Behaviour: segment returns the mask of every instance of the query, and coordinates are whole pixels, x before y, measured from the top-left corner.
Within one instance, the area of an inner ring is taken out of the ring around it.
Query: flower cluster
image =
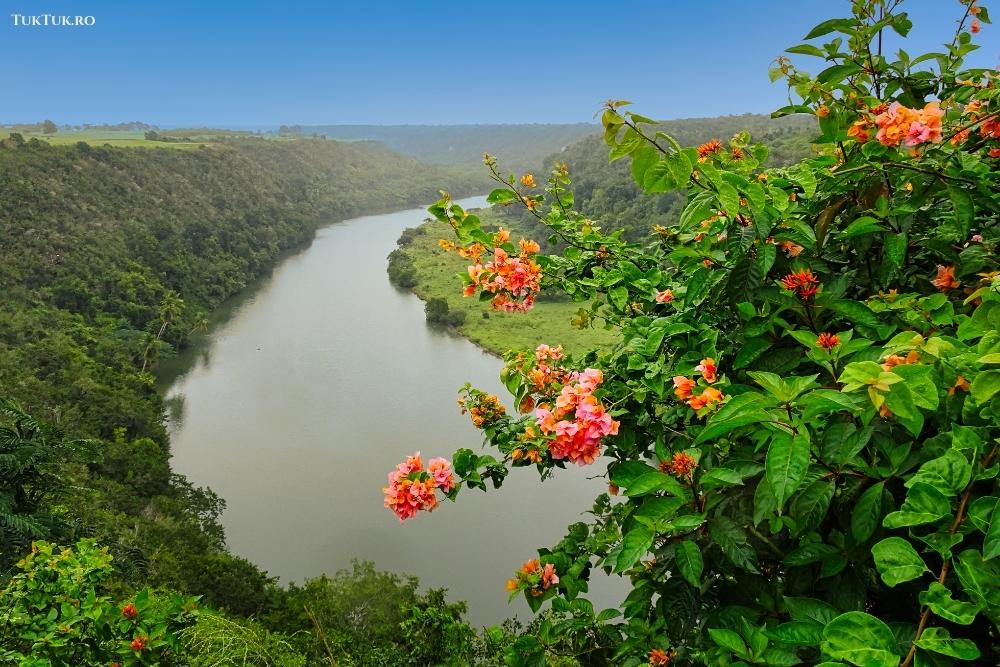
[[[722,149],[722,145],[720,141],[716,139],[711,139],[711,140],[697,147],[697,152],[701,160],[705,160],[711,155],[721,150]]]
[[[674,654],[673,651],[665,651],[661,649],[655,648],[650,651],[649,658],[649,667],[669,667]]]
[[[458,403],[462,410],[462,414],[469,413],[473,425],[478,428],[486,428],[495,424],[505,416],[506,410],[496,395],[469,388],[466,392],[464,397],[459,399]]]
[[[705,387],[699,395],[694,393],[699,384],[695,380],[682,375],[672,377],[675,390],[675,396],[697,412],[705,408],[722,402],[725,398],[724,394],[716,388],[711,386]],[[718,370],[714,358],[705,358],[694,370],[700,372],[704,381],[710,385],[716,383]]]
[[[821,348],[829,351],[841,343],[838,335],[827,332],[821,332],[818,336],[816,345]]]
[[[122,616],[127,619],[133,620],[137,617],[139,613],[137,607],[132,603],[128,603],[122,607],[121,612]]]
[[[619,422],[613,419],[593,393],[603,381],[603,371],[588,368],[581,373],[571,372],[568,383],[564,385],[553,406],[543,402],[534,410],[541,434],[553,439],[547,445],[552,458],[556,460],[566,459],[579,465],[592,464],[601,451],[601,441],[605,436],[618,434]]]
[[[698,466],[698,462],[691,454],[682,451],[674,453],[671,459],[664,460],[659,464],[659,468],[662,472],[671,473],[679,477],[689,477]]]
[[[953,265],[946,266],[942,265],[937,265],[937,276],[930,281],[938,290],[945,293],[955,289],[961,287],[961,283],[956,279],[954,274],[955,268]]]
[[[810,269],[801,269],[788,274],[780,280],[781,284],[784,288],[793,292],[803,301],[807,301],[817,294],[820,284],[818,278],[814,275]]]
[[[139,635],[134,638],[130,643],[130,647],[132,651],[141,653],[148,650],[148,638],[143,635]]]
[[[523,239],[520,242],[520,255],[512,256],[501,247],[494,248],[492,261],[484,264],[478,262],[468,267],[468,282],[464,290],[464,296],[471,296],[479,289],[494,295],[491,304],[494,309],[509,312],[526,312],[533,307],[536,296],[540,290],[541,267],[530,257],[540,250],[536,242]]]
[[[384,488],[385,498],[385,506],[393,511],[401,521],[412,517],[420,510],[432,511],[437,505],[436,489],[440,489],[447,494],[457,486],[450,462],[442,458],[431,459],[424,470],[419,451],[398,465],[388,475],[389,486]]]
[[[875,117],[875,124],[878,128],[876,139],[885,146],[898,146],[901,142],[905,145],[911,147],[930,142],[940,142],[942,138],[941,121],[944,113],[936,102],[927,103],[922,110],[911,109],[902,105],[898,102],[892,102],[887,109]]]
[[[554,565],[550,563],[542,566],[539,560],[533,559],[524,563],[513,578],[507,581],[506,588],[512,595],[523,590],[533,596],[538,596],[559,583],[559,578],[556,573]]]

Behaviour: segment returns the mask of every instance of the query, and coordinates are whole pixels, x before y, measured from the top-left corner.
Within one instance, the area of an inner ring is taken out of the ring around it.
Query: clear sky
[[[0,0],[0,58],[5,65],[0,95],[0,122],[33,122],[49,116],[58,123],[143,121],[165,126],[268,126],[280,124],[425,124],[589,121],[603,99],[629,98],[643,114],[664,119],[768,111],[784,104],[786,87],[767,82],[768,63],[821,20],[848,13],[848,0],[661,0],[657,2],[591,1],[357,0]],[[917,23],[905,47],[912,54],[935,49],[950,38],[962,8],[957,0],[908,0],[903,4]],[[15,27],[13,13],[94,15],[93,27]],[[977,38],[983,47],[970,61],[979,66],[1000,65],[1000,21],[996,27],[986,26]]]

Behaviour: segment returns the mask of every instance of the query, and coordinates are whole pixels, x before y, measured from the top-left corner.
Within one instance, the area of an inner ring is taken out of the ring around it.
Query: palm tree
[[[144,351],[141,372],[145,372],[155,360],[156,355],[155,350],[157,343],[160,341],[166,330],[176,319],[180,315],[184,308],[184,303],[177,293],[171,290],[166,292],[160,305],[159,310],[159,314],[161,325],[153,340],[148,343]]]

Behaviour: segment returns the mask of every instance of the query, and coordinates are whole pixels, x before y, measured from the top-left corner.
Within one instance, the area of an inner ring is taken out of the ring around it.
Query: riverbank
[[[529,313],[507,313],[494,311],[478,299],[463,297],[459,274],[465,273],[469,262],[456,254],[443,251],[438,244],[439,239],[453,239],[453,231],[445,224],[431,220],[404,234],[399,251],[413,269],[408,288],[425,302],[435,298],[446,300],[450,312],[461,314],[462,323],[454,327],[455,331],[490,353],[501,356],[509,350],[533,350],[540,343],[563,346],[566,351],[572,354],[610,345],[617,333],[599,327],[575,328],[572,323],[579,310],[587,304],[564,301],[539,301]],[[481,215],[488,220],[491,213],[486,212]]]

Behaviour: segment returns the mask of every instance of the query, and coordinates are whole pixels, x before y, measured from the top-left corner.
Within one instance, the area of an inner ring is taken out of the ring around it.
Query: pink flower
[[[559,583],[559,577],[556,575],[554,565],[550,563],[545,565],[543,569],[541,581],[543,590],[546,590],[552,586]]]
[[[446,493],[450,492],[455,485],[455,481],[450,462],[443,458],[439,457],[430,460],[428,464],[428,471],[432,477],[435,484],[439,487]]]
[[[674,295],[670,289],[659,291],[656,294],[655,299],[657,303],[669,303],[674,299]]]

